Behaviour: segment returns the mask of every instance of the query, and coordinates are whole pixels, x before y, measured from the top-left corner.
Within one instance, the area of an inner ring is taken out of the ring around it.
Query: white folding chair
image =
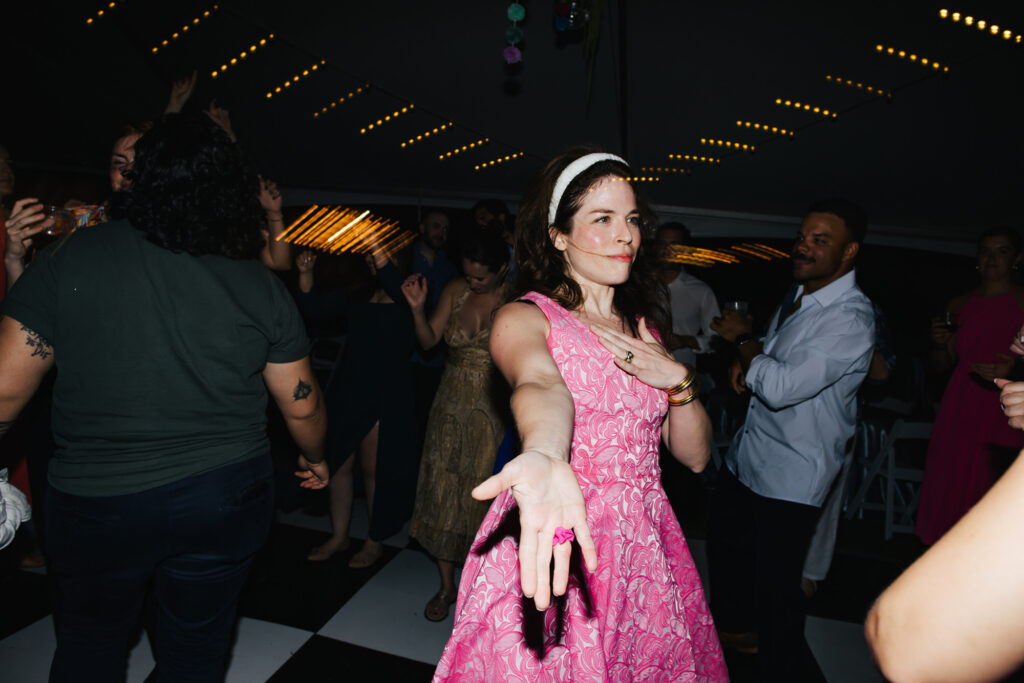
[[[898,452],[902,450],[901,443],[927,441],[931,438],[932,422],[908,422],[901,419],[896,421],[886,435],[877,453],[870,462],[864,478],[847,511],[847,519],[866,509],[884,510],[885,518],[885,540],[890,539],[895,531],[914,533],[914,517],[920,497],[921,484],[923,480],[923,469],[903,461],[897,462]],[[873,488],[879,491],[881,501],[868,500]]]

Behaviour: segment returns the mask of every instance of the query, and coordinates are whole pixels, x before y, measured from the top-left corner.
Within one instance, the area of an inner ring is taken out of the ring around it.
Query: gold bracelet
[[[687,373],[683,380],[673,388],[666,390],[666,393],[671,396],[681,393],[686,390],[686,388],[690,386],[694,380],[695,375],[691,368],[684,364],[684,366],[687,370]]]
[[[668,399],[668,403],[670,407],[684,406],[697,398],[699,393],[700,384],[699,379],[695,379],[690,393],[686,398],[679,400],[673,400],[670,396]]]

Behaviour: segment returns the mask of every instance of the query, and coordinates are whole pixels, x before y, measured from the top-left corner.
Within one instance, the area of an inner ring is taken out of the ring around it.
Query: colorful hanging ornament
[[[522,30],[518,26],[518,22],[523,20],[526,14],[525,7],[521,4],[517,2],[512,2],[507,9],[507,16],[513,25],[505,30],[505,38],[507,46],[503,51],[503,56],[507,64],[513,64],[521,62],[522,58],[521,50],[516,46],[523,40],[524,34]]]

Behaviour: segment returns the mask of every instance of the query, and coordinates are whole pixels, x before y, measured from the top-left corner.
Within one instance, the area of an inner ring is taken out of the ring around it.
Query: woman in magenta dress
[[[491,355],[513,389],[512,408],[523,446],[522,453],[472,492],[477,499],[496,498],[479,530],[462,573],[454,629],[435,674],[437,681],[727,681],[725,665],[697,571],[660,482],[659,441],[693,471],[700,471],[709,459],[710,423],[696,396],[690,368],[676,362],[658,341],[657,331],[669,329],[662,288],[641,250],[642,206],[638,208],[627,164],[617,157],[577,148],[550,161],[530,183],[517,220],[516,242],[521,298],[499,310],[491,332]]]
[[[1001,410],[994,378],[1005,378],[1017,361],[1008,354],[1009,345],[1024,321],[1024,288],[1012,284],[1011,276],[1021,259],[1021,237],[1015,230],[997,228],[985,232],[979,240],[977,265],[981,281],[979,288],[951,300],[947,307],[947,321],[935,320],[932,325],[933,363],[940,368],[955,366],[946,388],[930,440],[916,528],[917,534],[925,544],[933,544],[963,516],[988,490],[1024,444],[1024,435],[1008,426]]]

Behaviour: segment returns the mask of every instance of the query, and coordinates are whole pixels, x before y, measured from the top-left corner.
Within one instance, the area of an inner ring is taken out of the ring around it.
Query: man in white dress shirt
[[[687,272],[679,263],[663,260],[661,264],[661,275],[669,290],[673,337],[665,340],[667,347],[678,361],[694,367],[697,354],[710,352],[711,322],[720,312],[716,298],[711,288],[701,280]],[[658,226],[655,235],[655,245],[663,255],[672,247],[689,246],[690,232],[682,223],[670,222]]]
[[[802,566],[822,506],[852,444],[857,410],[856,393],[868,370],[873,347],[874,321],[871,303],[855,284],[854,262],[868,225],[863,210],[846,200],[824,200],[811,206],[801,225],[792,252],[794,284],[773,317],[763,341],[752,338],[750,319],[729,311],[711,327],[726,340],[736,344],[739,358],[732,372],[734,388],[753,393],[745,423],[734,440],[715,491],[709,539],[713,615],[725,643],[758,648],[759,681],[823,680],[803,636],[806,599],[800,588]]]

